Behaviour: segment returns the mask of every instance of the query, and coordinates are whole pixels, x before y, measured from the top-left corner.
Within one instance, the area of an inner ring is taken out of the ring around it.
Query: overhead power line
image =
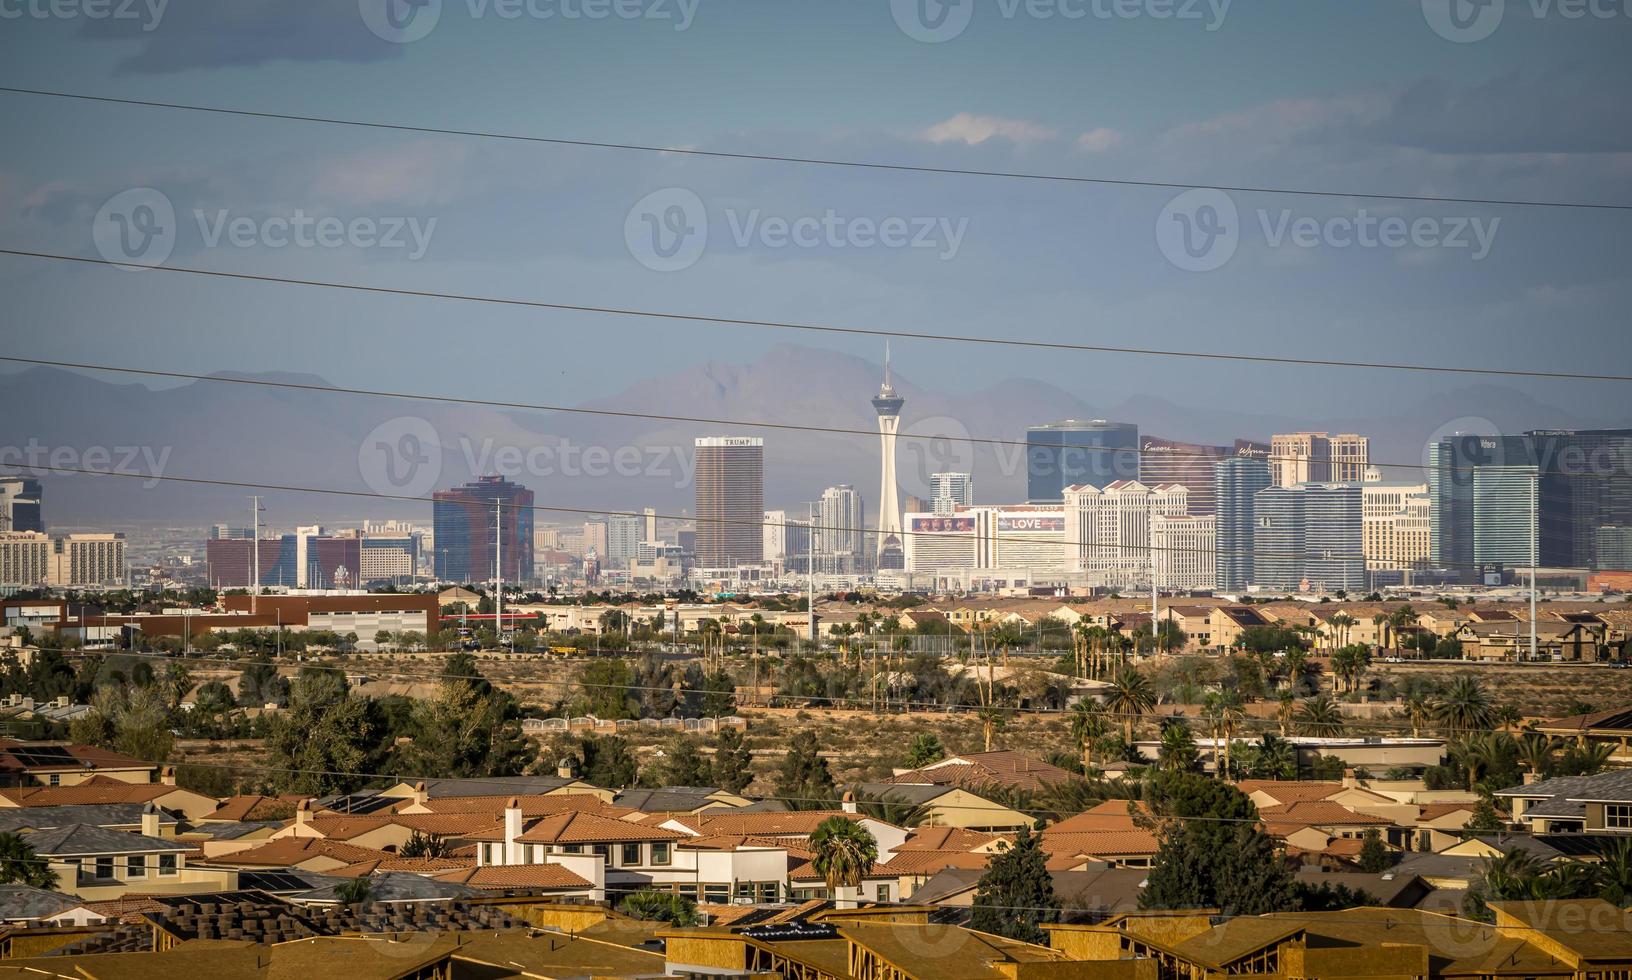
[[[1218,361],[1402,371],[1478,376],[1527,377],[1579,381],[1632,382],[1632,375],[1598,374],[1572,372],[1297,357],[1115,346],[951,334],[754,319],[546,301],[390,287],[163,264],[143,267],[152,271],[243,281],[337,289],[376,294],[605,315],[832,334],[964,343],[987,346],[1096,353],[1109,353]],[[0,248],[0,254],[105,267],[128,268],[133,263],[24,249]]]
[[[6,355],[0,355],[0,361],[31,365],[270,388],[452,404],[631,419],[830,434],[855,435],[876,439],[878,430],[776,422],[677,415],[483,399],[454,396],[175,371]],[[1157,458],[1194,458],[1217,462],[1231,457],[1176,448],[1138,448],[1050,447],[1018,440],[976,436],[913,432],[909,429],[897,434],[900,440],[926,442],[940,441],[1019,448],[1056,448],[1077,449],[1109,455],[1137,454]],[[1310,457],[1269,454],[1250,457],[1268,461],[1311,462]],[[1367,465],[1382,468],[1422,469],[1425,464],[1384,462],[1368,460]],[[1536,467],[1499,464],[1479,464],[1478,469],[1489,471],[1512,469],[1530,472]],[[1553,469],[1539,469],[1538,476],[1565,472]],[[1608,479],[1607,474],[1574,474]],[[1632,479],[1631,471],[1623,475]]]
[[[744,161],[849,168],[853,169],[1175,190],[1210,189],[1234,193],[1409,202],[1416,203],[1624,211],[1632,209],[1632,204],[1424,195],[1168,181],[933,166],[774,154],[708,150],[695,148],[550,137],[492,131],[467,130],[354,119],[74,93],[0,85],[0,92],[106,104],[403,132],[550,145]]]

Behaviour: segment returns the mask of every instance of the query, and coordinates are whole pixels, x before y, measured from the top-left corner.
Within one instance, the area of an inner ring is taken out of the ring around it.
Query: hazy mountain
[[[690,444],[698,434],[757,434],[766,438],[766,506],[799,508],[831,483],[855,483],[873,511],[878,481],[877,437],[839,432],[804,432],[670,420],[679,416],[875,431],[871,401],[883,373],[879,363],[831,351],[785,345],[748,364],[712,361],[639,382],[580,408],[662,416],[639,418],[487,407],[198,381],[160,389],[41,367],[6,376],[0,390],[0,444],[7,469],[23,461],[137,473],[138,479],[45,473],[48,522],[88,524],[159,520],[195,524],[246,521],[250,492],[267,496],[267,521],[277,526],[375,516],[429,517],[429,505],[356,496],[377,491],[419,497],[482,472],[505,472],[536,490],[539,505],[590,510],[654,507],[667,514],[691,511]],[[1426,383],[1416,405],[1379,404],[1374,416],[1325,418],[1319,410],[1274,416],[1240,414],[1225,406],[1186,406],[1183,391],[1160,391],[1108,406],[1095,401],[1089,374],[1078,394],[1026,379],[997,379],[979,391],[947,391],[930,379],[897,370],[894,385],[906,399],[902,425],[903,437],[898,464],[903,492],[925,495],[930,472],[973,468],[980,500],[1011,501],[1024,497],[1023,455],[1017,446],[970,445],[960,437],[1023,440],[1026,425],[1066,418],[1112,418],[1137,423],[1142,433],[1206,443],[1308,429],[1371,434],[1374,460],[1417,464],[1427,438],[1449,426],[1470,431],[1628,424],[1632,419],[1580,419],[1497,385],[1437,389]],[[156,466],[166,475],[340,490],[350,497],[151,482]],[[270,374],[245,377],[296,384],[326,384],[311,376]],[[541,512],[540,521],[573,521],[579,514]],[[468,384],[449,388],[477,398],[481,388]]]

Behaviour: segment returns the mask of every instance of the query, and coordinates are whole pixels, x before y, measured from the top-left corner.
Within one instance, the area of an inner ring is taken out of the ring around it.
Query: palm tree
[[[1245,712],[1239,694],[1232,692],[1208,694],[1204,706],[1204,716],[1209,720],[1215,742],[1215,769],[1218,776],[1226,781],[1230,780],[1230,748],[1236,726],[1245,719]],[[1217,756],[1216,749],[1222,740],[1222,756]]]
[[[1530,773],[1539,779],[1551,772],[1554,761],[1562,743],[1552,737],[1535,732],[1528,732],[1518,739],[1518,761]]]
[[[38,857],[32,845],[20,836],[9,832],[0,834],[0,883],[25,885],[48,890],[56,889],[58,883],[58,875],[45,860]]]
[[[1445,686],[1434,703],[1434,714],[1437,721],[1452,733],[1464,733],[1492,728],[1495,717],[1495,703],[1479,679],[1469,675],[1459,675]]]
[[[1165,772],[1188,772],[1194,769],[1199,759],[1199,755],[1194,737],[1186,723],[1176,720],[1163,726],[1158,753],[1158,767]]]
[[[1108,695],[1106,705],[1112,712],[1123,717],[1125,741],[1133,742],[1134,724],[1137,718],[1152,709],[1157,704],[1157,696],[1148,679],[1134,667],[1124,667],[1113,680]]]
[[[1334,737],[1343,734],[1344,724],[1340,707],[1333,699],[1325,695],[1320,695],[1303,701],[1298,710],[1298,727],[1301,734],[1320,737]]]
[[[851,794],[860,812],[880,821],[904,828],[917,827],[931,817],[931,811],[926,805],[915,803],[890,793],[869,793],[853,789]]]
[[[1108,725],[1103,706],[1091,697],[1078,702],[1071,710],[1071,731],[1080,753],[1085,774],[1094,770],[1094,743],[1106,734]]]
[[[841,889],[858,889],[877,861],[878,855],[877,842],[869,832],[857,822],[835,815],[822,822],[810,836],[809,842],[814,855],[811,866],[823,877],[831,893],[838,899]],[[840,899],[839,907],[848,907],[854,904]]]
[[[1332,630],[1331,638],[1334,648],[1346,647],[1350,629],[1358,622],[1353,617],[1346,613],[1339,612],[1329,618],[1328,623]]]

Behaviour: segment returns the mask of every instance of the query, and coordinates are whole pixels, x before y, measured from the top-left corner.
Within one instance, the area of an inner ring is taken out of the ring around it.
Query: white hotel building
[[[1153,518],[1178,518],[1188,516],[1188,489],[1181,484],[1146,485],[1136,480],[1117,480],[1100,489],[1091,485],[1073,485],[1064,490],[1065,537],[1069,543],[1070,571],[1083,573],[1090,583],[1120,588],[1149,584],[1153,574],[1161,575],[1152,546]]]

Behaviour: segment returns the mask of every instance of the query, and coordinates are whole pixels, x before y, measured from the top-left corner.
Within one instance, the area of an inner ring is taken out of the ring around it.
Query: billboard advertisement
[[[916,533],[970,533],[974,531],[975,519],[971,517],[913,517],[910,522],[910,531]]]
[[[1063,533],[1065,529],[1065,520],[1063,515],[1059,516],[998,516],[997,521],[997,529],[998,533],[1009,532],[1030,532]]]

